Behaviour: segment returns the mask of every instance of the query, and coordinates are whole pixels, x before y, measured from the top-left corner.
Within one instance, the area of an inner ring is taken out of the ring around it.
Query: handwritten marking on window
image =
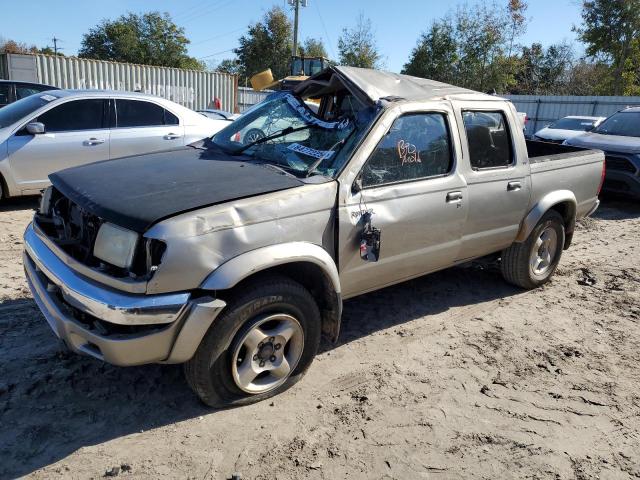
[[[399,157],[402,163],[402,165],[414,163],[422,163],[419,153],[417,149],[416,145],[412,144],[401,139],[397,143],[397,149]]]

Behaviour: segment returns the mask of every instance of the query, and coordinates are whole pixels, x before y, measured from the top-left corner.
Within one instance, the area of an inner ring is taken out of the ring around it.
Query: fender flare
[[[572,234],[575,223],[577,202],[574,193],[568,190],[557,190],[547,194],[531,209],[521,224],[520,229],[516,237],[515,242],[524,242],[546,212],[556,205],[563,203],[569,203],[570,209],[568,212],[568,218],[565,218],[566,224],[566,230],[568,234]]]
[[[207,290],[222,290],[231,288],[251,275],[275,266],[298,262],[308,262],[317,265],[329,279],[336,294],[340,296],[341,288],[337,267],[333,259],[325,249],[315,244],[304,242],[290,242],[281,244],[267,246],[252,250],[230,259],[214,270],[201,284],[201,288]]]

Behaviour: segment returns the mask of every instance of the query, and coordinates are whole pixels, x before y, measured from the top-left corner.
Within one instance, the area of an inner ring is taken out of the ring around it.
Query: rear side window
[[[362,175],[362,187],[367,187],[414,180],[444,175],[452,170],[453,159],[450,136],[445,116],[440,113],[419,113],[405,115],[396,119],[390,130],[379,143],[364,167]]]
[[[513,163],[513,156],[510,136],[504,112],[468,111],[463,111],[463,119],[468,141],[471,166],[476,169],[507,167]]]
[[[47,132],[56,132],[103,129],[103,112],[105,101],[102,99],[87,99],[66,102],[49,110],[38,117],[37,121],[43,123]]]
[[[117,127],[140,127],[151,126],[174,125],[179,124],[178,119],[175,115],[156,104],[150,102],[135,100],[126,100],[116,99],[116,109]]]

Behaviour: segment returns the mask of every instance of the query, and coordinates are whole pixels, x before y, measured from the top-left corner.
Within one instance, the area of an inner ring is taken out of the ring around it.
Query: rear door
[[[339,206],[339,249],[338,256],[343,296],[348,297],[436,270],[452,263],[458,255],[467,206],[465,181],[456,168],[460,155],[453,115],[447,104],[441,103],[415,110],[398,110],[387,114],[357,153],[341,179]],[[363,226],[363,217],[367,212],[371,214],[371,225],[381,230],[381,243],[380,256],[377,262],[365,261],[360,258],[360,244]],[[354,183],[362,186],[354,189]]]
[[[454,102],[461,132],[464,155],[466,160],[461,167],[467,182],[469,212],[462,239],[462,245],[458,260],[468,259],[496,252],[510,245],[515,238],[528,206],[530,197],[530,183],[528,158],[521,148],[523,142],[516,141],[523,136],[519,121],[510,122],[515,113],[506,102],[484,102]]]
[[[111,132],[111,145],[110,158],[117,158],[172,149],[184,145],[184,126],[181,125],[178,117],[158,104],[145,100],[115,98],[115,122]]]
[[[30,120],[44,123],[46,134],[29,135],[24,127],[11,136],[8,142],[9,163],[16,182],[23,193],[33,193],[49,184],[48,175],[62,169],[102,160],[109,159],[109,132],[106,115],[107,99],[99,98],[72,100],[57,104]]]

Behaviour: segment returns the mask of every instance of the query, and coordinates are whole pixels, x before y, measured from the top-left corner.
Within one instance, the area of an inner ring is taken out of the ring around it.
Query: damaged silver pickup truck
[[[73,350],[120,366],[150,363],[184,363],[187,380],[204,403],[218,407],[254,402],[284,391],[302,377],[316,355],[322,334],[334,341],[338,338],[343,300],[487,255],[499,258],[505,280],[521,287],[534,288],[548,282],[573,236],[575,221],[595,211],[604,171],[603,152],[538,142],[526,142],[514,105],[503,99],[428,80],[377,71],[334,66],[299,84],[293,92],[276,92],[210,139],[178,150],[107,161],[62,171],[49,176],[53,186],[44,192],[40,208],[25,233],[24,268],[35,299],[52,329]],[[320,103],[316,114],[305,102],[310,99]]]

